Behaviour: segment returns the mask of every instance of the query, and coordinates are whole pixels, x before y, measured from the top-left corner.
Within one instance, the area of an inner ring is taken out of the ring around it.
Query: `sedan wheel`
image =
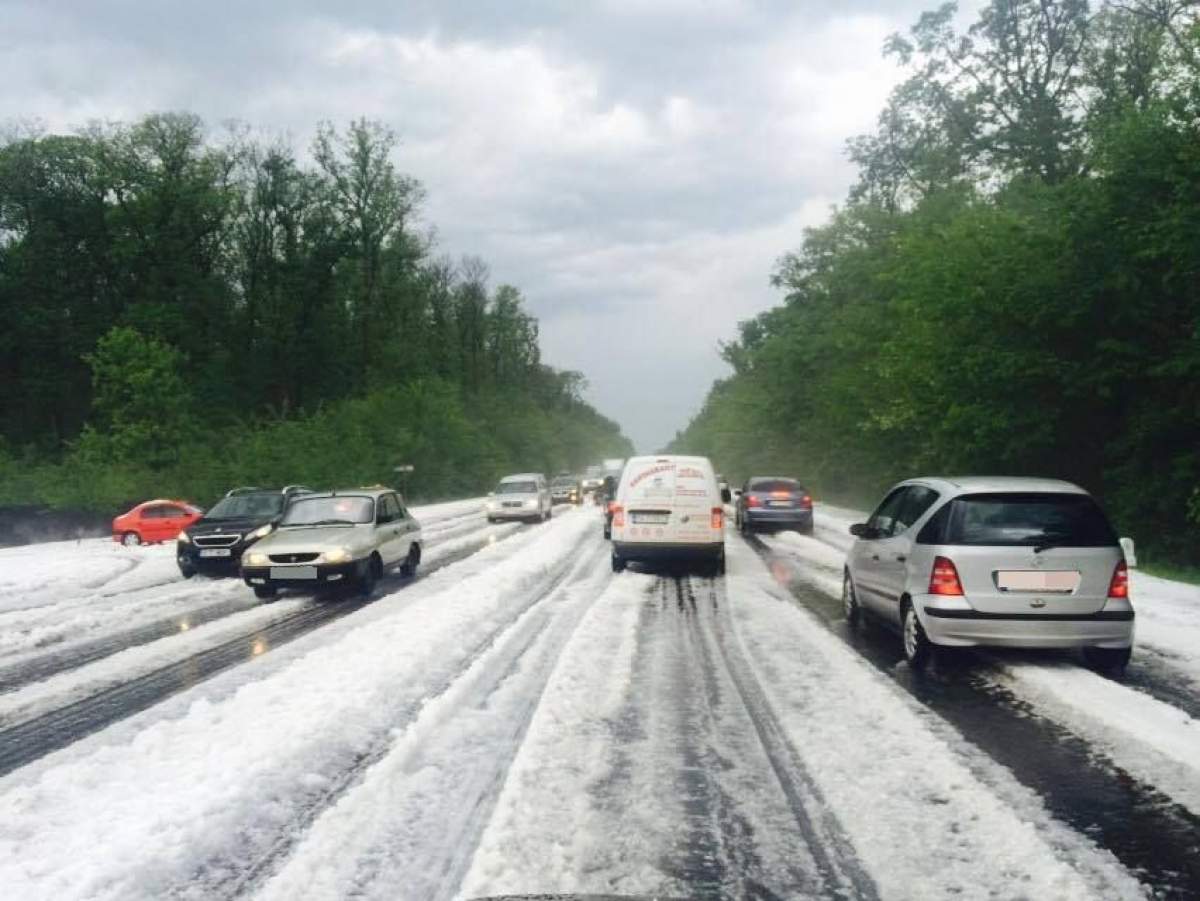
[[[126,532],[122,537],[122,544],[129,547],[140,545],[142,542],[140,536],[135,532]]]
[[[274,599],[278,594],[278,589],[272,585],[253,586],[255,597],[261,600],[267,600]]]
[[[372,557],[367,561],[363,574],[359,577],[357,587],[360,595],[365,598],[369,598],[373,592],[381,572],[381,565],[377,557]]]
[[[1091,667],[1101,672],[1122,675],[1131,658],[1132,648],[1116,648],[1084,647],[1083,652],[1084,661]]]
[[[411,577],[415,575],[420,561],[420,550],[418,545],[412,544],[405,561],[400,568],[401,574],[407,577]]]

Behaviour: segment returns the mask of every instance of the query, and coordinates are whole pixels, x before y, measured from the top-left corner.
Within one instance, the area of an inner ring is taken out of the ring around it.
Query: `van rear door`
[[[626,526],[622,535],[622,540],[657,543],[706,544],[721,540],[719,536],[714,537],[711,511],[714,504],[715,483],[711,471],[694,463],[667,459],[661,459],[641,464],[627,473],[623,502]]]

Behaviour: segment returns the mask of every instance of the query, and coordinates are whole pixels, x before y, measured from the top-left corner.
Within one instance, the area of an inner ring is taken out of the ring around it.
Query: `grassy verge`
[[[1156,577],[1200,586],[1200,566],[1194,566],[1167,563],[1163,562],[1145,563],[1138,565],[1141,571]]]

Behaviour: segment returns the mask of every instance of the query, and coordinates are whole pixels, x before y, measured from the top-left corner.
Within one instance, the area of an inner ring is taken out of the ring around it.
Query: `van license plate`
[[[1079,571],[997,571],[996,582],[998,588],[1003,591],[1070,593],[1077,589],[1081,578]]]
[[[634,512],[632,515],[632,522],[639,524],[664,525],[668,523],[670,518],[669,513],[651,512]]]
[[[270,572],[270,578],[276,580],[313,580],[317,579],[317,568],[314,566],[295,566],[293,567],[271,567]]]
[[[226,558],[231,556],[231,550],[227,548],[222,548],[218,549],[201,549],[198,555],[203,558]]]

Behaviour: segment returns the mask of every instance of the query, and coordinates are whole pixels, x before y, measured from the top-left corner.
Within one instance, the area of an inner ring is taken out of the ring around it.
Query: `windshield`
[[[374,522],[374,502],[370,497],[348,495],[345,496],[305,498],[296,501],[290,506],[281,523],[285,526],[323,524],[353,524]]]
[[[284,501],[281,493],[273,492],[269,493],[242,494],[224,498],[212,507],[208,514],[208,519],[256,518],[254,517],[270,518],[275,516],[282,510]]]
[[[516,481],[512,482],[502,482],[496,487],[495,494],[499,495],[506,494],[532,494],[537,492],[537,483],[532,481]]]
[[[921,540],[926,543],[974,546],[1039,546],[1100,547],[1117,545],[1117,538],[1103,513],[1089,496],[1075,494],[1014,493],[978,495],[959,497],[947,504],[922,531]]]
[[[576,486],[576,481],[571,478],[557,478],[552,482],[552,487],[559,488],[570,488]]]

